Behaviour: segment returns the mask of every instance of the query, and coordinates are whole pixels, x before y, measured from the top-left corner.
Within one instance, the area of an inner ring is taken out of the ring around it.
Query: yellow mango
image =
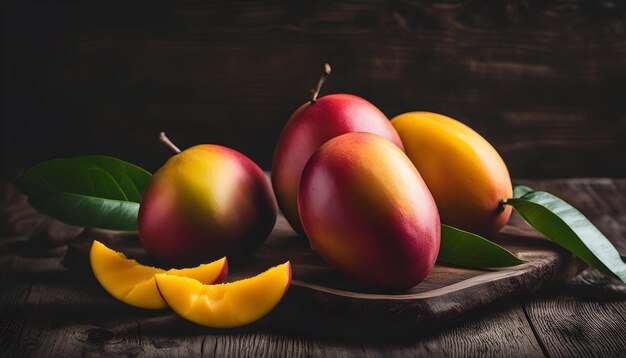
[[[156,282],[161,295],[170,308],[182,317],[197,324],[214,328],[227,328],[240,326],[254,322],[269,313],[280,301],[286,292],[291,282],[291,264],[288,262],[271,268],[257,276],[229,283],[206,285],[192,278],[170,275],[166,273],[156,275]]]
[[[434,198],[440,214],[441,222],[468,231],[481,234],[492,234],[500,230],[507,222],[511,213],[511,206],[501,205],[500,201],[512,197],[512,186],[509,173],[505,163],[493,146],[479,134],[461,122],[443,115],[429,112],[409,112],[393,118],[391,122],[399,134],[407,154],[421,175]]]
[[[95,277],[105,290],[117,299],[123,302],[140,308],[155,309],[168,308],[158,291],[154,276],[161,273],[192,278],[204,283],[221,283],[228,273],[228,265],[225,257],[214,262],[187,269],[172,269],[168,270],[142,265],[136,261],[128,258],[122,253],[112,250],[98,241],[94,241],[90,253],[90,262]]]

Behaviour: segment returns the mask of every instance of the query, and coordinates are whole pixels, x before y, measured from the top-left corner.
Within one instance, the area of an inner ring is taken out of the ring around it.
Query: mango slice
[[[226,257],[210,263],[191,268],[166,270],[142,265],[134,260],[128,258],[122,253],[112,250],[98,241],[94,241],[90,251],[90,262],[95,277],[105,290],[118,300],[133,306],[149,309],[158,309],[167,308],[168,306],[159,293],[154,276],[158,274],[166,273],[174,277],[179,276],[189,277],[204,283],[221,283],[228,273],[228,263]]]
[[[269,313],[280,301],[286,292],[291,282],[291,268],[290,261],[274,267],[254,277],[224,284],[206,285],[192,278],[171,275],[167,273],[155,275],[158,288],[164,300],[177,314],[186,319],[197,324],[214,328],[228,328],[241,326],[254,322]]]

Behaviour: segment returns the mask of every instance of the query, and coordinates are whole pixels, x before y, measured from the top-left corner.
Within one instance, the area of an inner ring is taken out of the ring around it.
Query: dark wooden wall
[[[217,143],[233,147],[255,159],[263,168],[270,168],[274,143],[291,112],[305,101],[324,61],[329,61],[334,69],[322,93],[349,92],[369,99],[391,117],[409,110],[428,110],[444,113],[464,121],[488,138],[505,158],[514,177],[626,176],[626,4],[622,1],[411,1],[225,1],[219,5],[190,0],[154,5],[123,1],[94,3],[60,1],[34,2],[28,0],[2,3],[2,170],[4,175],[49,157],[96,153],[118,156],[153,170],[168,156],[155,137],[162,128],[182,147],[200,143]]]

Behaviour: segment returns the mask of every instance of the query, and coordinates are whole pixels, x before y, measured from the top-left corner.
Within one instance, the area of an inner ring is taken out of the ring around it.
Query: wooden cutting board
[[[298,237],[281,215],[273,232],[260,249],[249,259],[244,262],[231,262],[228,281],[255,275],[272,266],[290,260],[293,266],[293,282],[287,294],[279,306],[260,323],[291,332],[309,334],[356,337],[365,334],[383,335],[392,332],[430,329],[433,325],[448,321],[502,299],[535,291],[552,282],[572,277],[586,267],[579,259],[544,239],[517,216],[512,217],[511,221],[494,240],[506,247],[528,263],[513,267],[496,269],[469,269],[437,264],[431,274],[421,283],[409,291],[395,292],[373,290],[350,279],[333,270],[315,253],[311,250],[305,238]],[[70,244],[63,264],[74,272],[90,275],[88,252],[93,240],[98,239],[114,249],[119,250],[145,264],[159,264],[149,258],[141,246],[136,233],[95,230],[86,230],[78,239]]]

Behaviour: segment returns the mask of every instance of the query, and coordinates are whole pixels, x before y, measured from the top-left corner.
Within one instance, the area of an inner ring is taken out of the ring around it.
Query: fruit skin
[[[224,256],[240,256],[251,252],[262,243],[274,227],[277,216],[277,207],[271,187],[263,171],[251,160],[235,150],[217,145],[197,145],[173,156],[154,174],[144,193],[138,216],[138,225],[141,241],[148,254],[172,265],[189,265]]]
[[[172,309],[182,317],[192,322],[205,326],[215,328],[228,328],[242,326],[253,322],[268,314],[283,298],[291,282],[292,272],[290,262],[273,267],[254,277],[225,284],[211,285],[203,285],[198,281],[190,278],[173,276],[165,274],[156,275],[157,286],[163,298]]]
[[[98,241],[94,241],[90,251],[90,263],[95,277],[104,289],[114,297],[123,302],[136,307],[148,309],[162,309],[168,307],[158,291],[154,275],[162,273],[192,278],[206,284],[215,284],[223,282],[228,272],[228,262],[226,257],[216,261],[193,268],[164,270],[159,268],[141,265],[134,260],[129,259],[122,253],[114,251]]]
[[[304,232],[298,215],[297,198],[297,189],[304,166],[313,153],[323,144],[332,138],[350,132],[368,132],[380,135],[391,141],[401,149],[403,148],[400,138],[386,116],[371,103],[360,97],[348,94],[332,94],[320,98],[313,104],[308,102],[299,107],[292,115],[283,130],[278,141],[273,158],[272,177],[272,183],[278,204],[289,223],[299,234]]]
[[[404,153],[391,142],[377,135],[356,132],[342,135],[327,142],[311,157],[303,172],[298,193],[298,204],[304,229],[313,248],[332,266],[351,277],[381,288],[408,289],[422,281],[433,269],[440,245],[440,223],[436,204],[418,172]]]
[[[503,160],[491,144],[476,132],[462,123],[444,115],[427,112],[410,112],[398,116],[392,119],[392,123],[402,138],[406,153],[422,176],[437,203],[441,217],[442,223],[475,233],[488,235],[498,232],[507,222],[511,214],[511,207],[507,205],[499,209],[499,200],[512,197],[512,186],[508,170]]]

